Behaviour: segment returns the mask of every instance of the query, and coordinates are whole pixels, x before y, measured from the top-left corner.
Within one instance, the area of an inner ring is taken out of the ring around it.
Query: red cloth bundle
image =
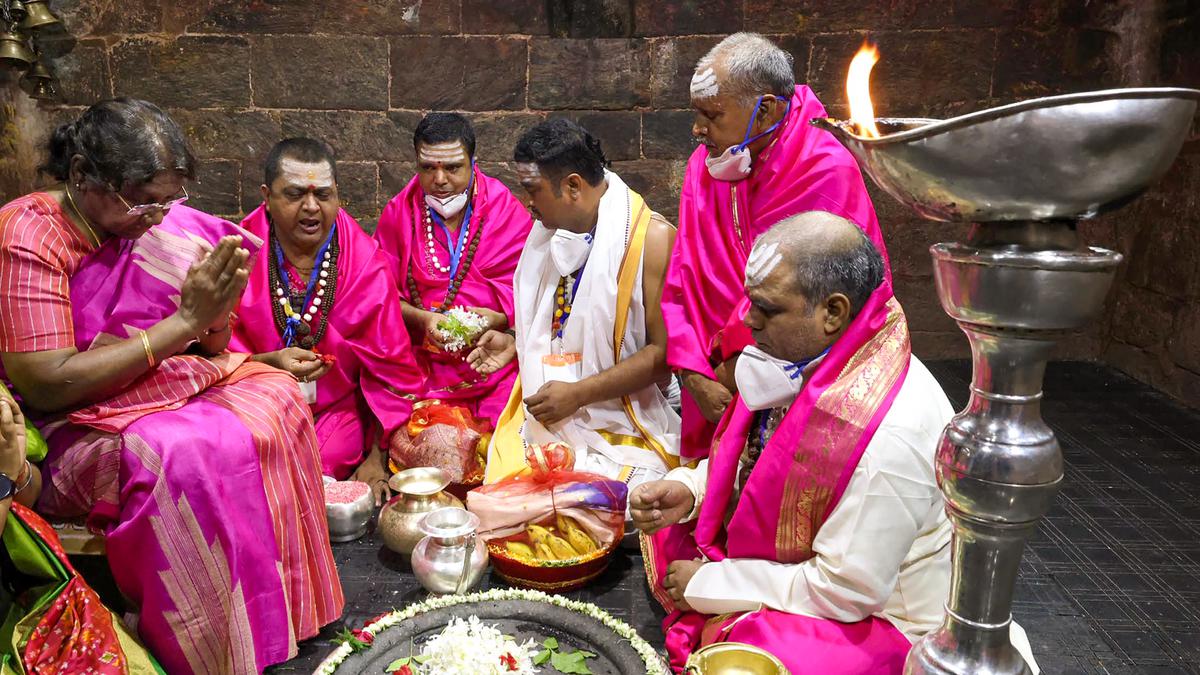
[[[474,418],[465,408],[431,400],[417,403],[406,428],[399,429],[392,437],[388,456],[397,469],[416,467],[435,467],[445,471],[452,483],[475,483],[482,477],[483,461],[480,457],[481,450],[485,451],[490,432],[487,421]]]

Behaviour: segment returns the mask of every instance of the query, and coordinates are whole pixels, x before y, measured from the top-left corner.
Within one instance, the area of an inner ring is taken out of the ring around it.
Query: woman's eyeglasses
[[[126,216],[142,216],[159,211],[166,213],[172,208],[186,201],[190,197],[184,187],[182,196],[168,201],[164,203],[151,203],[136,205],[130,205],[118,191],[114,190],[112,191],[128,209]]]

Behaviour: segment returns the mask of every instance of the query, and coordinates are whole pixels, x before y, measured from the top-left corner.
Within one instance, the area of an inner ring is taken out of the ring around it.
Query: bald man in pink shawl
[[[933,467],[941,432],[954,413],[941,387],[911,350],[905,314],[893,296],[882,256],[855,223],[825,212],[806,212],[776,225],[755,243],[743,276],[750,307],[744,321],[757,345],[748,346],[735,367],[738,395],[718,427],[713,453],[695,469],[675,469],[659,482],[639,486],[630,497],[634,523],[647,532],[646,561],[652,592],[670,613],[664,624],[671,663],[679,668],[693,651],[719,641],[748,642],[777,656],[793,675],[900,675],[912,643],[941,625],[950,588],[951,530]],[[1013,643],[1036,671],[1022,630],[1011,628]]]
[[[878,223],[856,161],[830,134],[811,127],[807,120],[827,114],[809,87],[794,85],[791,56],[760,35],[740,32],[727,38],[700,60],[691,84],[692,106],[697,111],[692,133],[703,142],[689,160],[681,195],[678,233],[663,294],[663,311],[668,329],[667,359],[684,384],[681,456],[694,459],[707,455],[715,425],[734,395],[733,366],[741,349],[752,340],[741,325],[742,275],[752,243],[768,226],[788,216],[809,210],[822,210],[841,215],[860,225],[887,259]]]
[[[343,480],[363,464],[357,476],[381,493],[386,482],[383,453],[375,453],[381,440],[386,448],[394,432],[408,422],[415,396],[423,390],[423,378],[411,354],[390,267],[378,245],[339,204],[332,150],[321,141],[302,138],[282,140],[268,155],[262,205],[243,220],[242,226],[267,242],[259,251],[237,314],[230,350],[254,353],[254,359],[293,373],[313,412],[324,474]],[[375,461],[363,461],[370,454]]]
[[[488,329],[504,331],[511,327],[513,316],[513,274],[532,224],[531,215],[500,181],[485,174],[474,164],[475,134],[468,120],[455,113],[429,113],[414,131],[414,147],[417,157],[418,174],[387,204],[374,236],[387,255],[399,283],[404,315],[417,359],[426,377],[426,387],[417,397],[462,406],[493,427],[509,396],[518,371],[515,362],[487,376],[474,372],[462,357],[471,350],[447,353],[438,327],[449,308],[462,306],[484,317]]]

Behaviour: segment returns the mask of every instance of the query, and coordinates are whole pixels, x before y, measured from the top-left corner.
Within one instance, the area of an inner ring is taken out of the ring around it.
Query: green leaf
[[[532,660],[533,665],[541,665],[547,662],[551,657],[552,653],[548,650],[543,650],[535,655]]]
[[[588,658],[593,658],[597,655],[596,654],[591,652],[585,651],[580,651],[576,653],[582,654],[582,655],[585,659]]]
[[[411,660],[408,656],[404,658],[398,659],[392,662],[385,668],[385,672],[390,673],[400,670],[404,666],[409,664]]]
[[[557,652],[552,655],[551,660],[551,666],[556,670],[565,675],[592,675],[585,662],[584,652],[578,651],[567,654]]]
[[[424,665],[428,661],[430,657],[423,655],[414,655],[412,658],[414,662],[420,665]]]
[[[559,648],[558,641],[553,637],[549,637],[541,644],[546,648],[551,650],[555,650]]]

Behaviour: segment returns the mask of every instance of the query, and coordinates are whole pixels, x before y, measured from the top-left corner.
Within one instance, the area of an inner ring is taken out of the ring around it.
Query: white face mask
[[[760,96],[755,105],[742,143],[728,148],[718,157],[705,159],[708,172],[713,179],[728,182],[734,182],[742,180],[750,175],[752,168],[752,159],[747,145],[772,132],[786,119],[790,109],[790,99],[781,120],[755,136],[750,135],[758,109],[764,97]]]
[[[802,371],[808,364],[824,355],[828,350],[814,358],[794,363],[773,357],[763,351],[756,346],[751,345],[744,349],[737,361],[735,369],[735,379],[739,395],[749,410],[758,411],[790,405],[798,396],[804,381]]]
[[[592,235],[575,233],[562,229],[557,229],[552,237],[550,244],[551,258],[559,275],[564,277],[574,273],[580,269],[588,259],[592,244]]]
[[[468,190],[456,195],[451,196],[444,199],[439,199],[431,195],[425,194],[425,200],[426,205],[437,213],[443,218],[452,218],[464,209],[468,201]]]
[[[728,182],[734,182],[742,180],[750,175],[752,159],[749,150],[741,146],[730,146],[721,155],[715,158],[709,157],[705,161],[709,175],[716,180]]]

